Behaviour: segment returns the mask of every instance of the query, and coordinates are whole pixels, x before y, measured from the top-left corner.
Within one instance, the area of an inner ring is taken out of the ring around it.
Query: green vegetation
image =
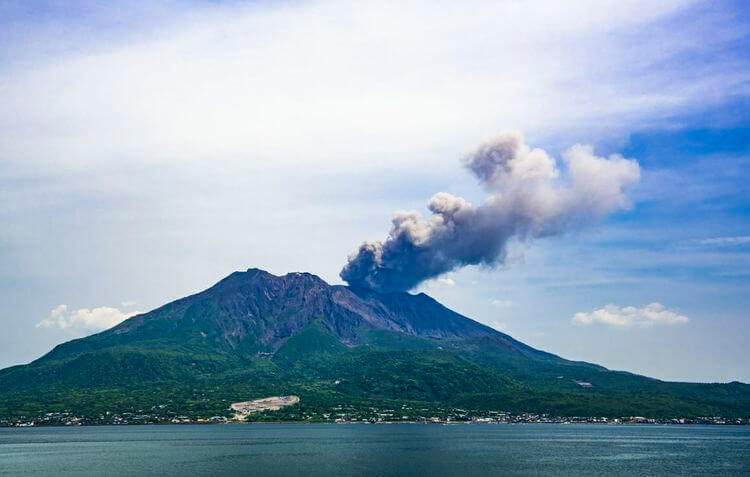
[[[230,416],[229,403],[274,395],[295,394],[301,397],[300,404],[280,411],[257,414],[253,420],[300,420],[308,416],[339,415],[343,405],[350,414],[362,418],[375,418],[378,413],[407,406],[430,416],[445,416],[446,410],[456,408],[472,410],[474,415],[484,415],[485,411],[545,413],[556,416],[642,416],[654,418],[692,418],[700,416],[750,417],[750,386],[742,384],[704,385],[662,382],[634,375],[574,367],[565,375],[543,377],[543,370],[530,382],[503,374],[500,369],[481,365],[452,351],[436,349],[372,350],[368,347],[342,348],[313,331],[299,335],[272,358],[238,362],[221,355],[212,359],[202,356],[150,353],[126,349],[81,355],[67,362],[42,363],[31,367],[12,368],[0,374],[3,389],[14,389],[0,394],[0,419],[32,418],[48,412],[69,412],[89,423],[107,423],[115,415],[150,415],[149,423],[184,417],[193,420],[215,416]],[[574,381],[584,382],[592,383],[592,388],[583,388]],[[316,350],[308,354],[302,353],[305,344]]]

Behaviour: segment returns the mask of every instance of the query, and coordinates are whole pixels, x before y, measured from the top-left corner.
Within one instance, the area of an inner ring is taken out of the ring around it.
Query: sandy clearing
[[[230,407],[235,412],[234,419],[240,421],[244,420],[249,414],[262,411],[275,411],[287,406],[294,405],[300,401],[299,397],[295,395],[290,395],[286,396],[273,396],[249,401],[233,403]]]

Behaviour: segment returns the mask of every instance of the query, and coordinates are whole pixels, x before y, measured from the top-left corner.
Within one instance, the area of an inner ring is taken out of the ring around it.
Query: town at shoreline
[[[331,412],[297,418],[278,415],[273,411],[248,414],[239,419],[235,416],[188,416],[182,415],[168,416],[146,413],[108,413],[97,418],[89,418],[77,416],[69,412],[49,412],[34,416],[11,418],[0,418],[0,427],[88,426],[107,425],[173,425],[196,424],[312,423],[351,424],[390,424],[405,423],[414,424],[562,424],[639,425],[645,424],[660,425],[750,425],[750,419],[711,416],[690,418],[649,418],[640,416],[610,417],[561,417],[530,413],[515,414],[499,411],[493,411],[473,413],[463,409],[449,409],[441,416],[406,415],[403,409],[398,411],[392,409],[372,410],[368,413],[356,412],[347,412],[343,409],[335,409]]]

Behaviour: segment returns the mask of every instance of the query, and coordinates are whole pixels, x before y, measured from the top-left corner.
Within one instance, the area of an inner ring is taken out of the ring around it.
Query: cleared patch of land
[[[230,407],[235,412],[234,419],[240,421],[244,420],[249,415],[256,412],[269,411],[275,411],[287,406],[293,405],[299,402],[299,397],[295,395],[290,395],[286,396],[273,396],[249,401],[233,403]]]

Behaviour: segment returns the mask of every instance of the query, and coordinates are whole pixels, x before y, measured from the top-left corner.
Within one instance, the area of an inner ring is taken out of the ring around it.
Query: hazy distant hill
[[[324,408],[337,405],[372,406],[409,402],[429,406],[461,406],[473,409],[546,412],[557,415],[685,417],[713,415],[750,417],[750,385],[670,383],[622,372],[611,371],[594,364],[570,361],[534,348],[450,310],[425,294],[383,293],[329,285],[315,275],[295,272],[279,277],[257,269],[233,273],[209,289],[131,318],[107,331],[60,345],[34,363],[0,370],[0,416],[64,410],[90,416],[114,412],[170,409],[170,413],[199,414],[225,413],[229,402],[272,394],[299,394],[302,406]]]

